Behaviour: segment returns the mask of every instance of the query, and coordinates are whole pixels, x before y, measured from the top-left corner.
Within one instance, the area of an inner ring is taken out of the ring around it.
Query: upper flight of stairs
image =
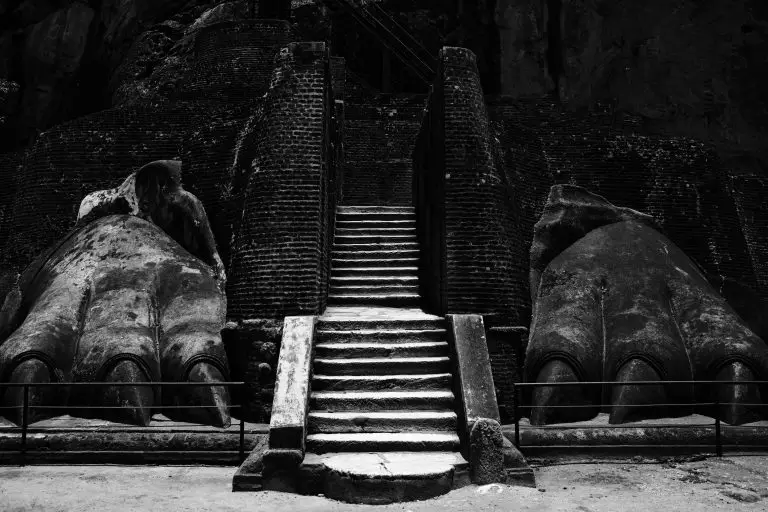
[[[331,267],[329,305],[414,307],[419,304],[418,269],[418,247],[414,207],[348,206],[339,206],[336,213],[335,233]]]

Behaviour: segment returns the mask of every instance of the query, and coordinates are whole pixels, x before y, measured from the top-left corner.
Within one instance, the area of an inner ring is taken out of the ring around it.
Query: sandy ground
[[[354,511],[358,510],[403,511],[563,511],[591,512],[606,511],[695,511],[768,510],[768,455],[757,455],[692,460],[676,459],[663,463],[561,463],[536,467],[538,489],[501,486],[469,486],[432,500],[381,506],[349,505],[314,496],[308,497],[273,492],[231,493],[231,481],[235,468],[190,466],[174,467],[98,466],[37,466],[0,468],[0,512],[58,511],[86,512],[137,511],[270,511]]]

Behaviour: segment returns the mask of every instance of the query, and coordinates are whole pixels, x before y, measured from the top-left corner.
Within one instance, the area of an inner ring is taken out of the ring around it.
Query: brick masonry
[[[324,306],[327,290],[328,224],[325,220],[332,209],[328,199],[329,157],[332,132],[327,122],[334,109],[328,54],[323,43],[291,43],[277,58],[260,128],[247,136],[245,144],[256,148],[254,160],[244,160],[251,169],[239,231],[235,235],[232,251],[231,283],[228,287],[229,316],[233,318],[278,318],[288,315],[319,314]]]

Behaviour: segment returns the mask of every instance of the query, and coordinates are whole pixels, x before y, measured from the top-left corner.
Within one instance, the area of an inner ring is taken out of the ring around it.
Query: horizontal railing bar
[[[708,448],[713,449],[715,445],[709,444],[591,444],[587,445],[581,444],[555,445],[536,445],[526,444],[519,447],[524,451],[530,448],[565,449],[573,449],[575,450],[588,448],[589,449],[616,448],[628,449],[645,448],[657,448],[661,449],[674,448]],[[760,448],[768,448],[768,444],[762,445],[723,443],[723,447]]]
[[[135,385],[140,386],[197,386],[210,387],[223,385],[234,386],[241,386],[247,383],[243,381],[231,382],[227,381],[225,382],[51,382],[29,383],[0,383],[0,388],[7,387],[23,387],[27,386],[32,387],[53,386],[51,387],[64,386],[131,386]]]
[[[116,406],[86,405],[29,405],[28,409],[48,409],[52,410],[75,409],[132,409],[143,408],[152,410],[185,409],[217,408],[220,406],[214,405],[207,406],[203,405],[177,406],[165,406],[161,405],[141,406],[134,405]],[[243,407],[238,405],[236,406],[227,406],[230,409]]]
[[[696,403],[668,403],[636,404],[622,404],[618,405],[604,404],[595,403],[597,404],[559,405],[521,405],[520,407],[524,409],[528,408],[533,409],[550,408],[554,409],[561,408],[576,408],[627,407],[652,407],[675,406],[685,407],[704,406],[708,406],[717,405],[717,402],[700,402]],[[766,406],[767,404],[758,404],[761,406]]]
[[[672,424],[668,425],[656,424],[637,424],[629,425],[625,424],[617,425],[608,424],[570,425],[565,425],[561,424],[555,425],[541,425],[541,426],[526,424],[520,424],[520,430],[529,430],[533,429],[550,430],[564,430],[587,429],[593,430],[598,429],[635,429],[642,428],[665,429],[706,428],[715,428],[715,419],[712,423],[702,424],[688,424],[678,425]],[[727,423],[723,426],[731,427]]]
[[[768,384],[768,381],[763,380],[735,381],[704,380],[694,381],[684,381],[659,380],[655,381],[633,381],[629,382],[611,381],[594,381],[572,382],[533,383],[532,382],[520,383],[513,383],[517,387],[551,387],[587,385],[602,385],[606,384],[613,385],[647,385],[670,384],[714,384],[718,385],[723,384],[735,385],[746,384]]]

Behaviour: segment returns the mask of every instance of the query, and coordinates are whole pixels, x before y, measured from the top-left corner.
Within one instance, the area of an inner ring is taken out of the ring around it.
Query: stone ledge
[[[602,413],[593,420],[568,424],[561,424],[544,427],[531,426],[527,419],[522,420],[520,425],[521,451],[525,456],[568,457],[583,455],[611,458],[630,456],[663,455],[698,453],[715,453],[715,427],[713,418],[698,415],[662,420],[648,420],[625,424],[618,428],[607,424],[608,414]],[[724,452],[735,451],[768,451],[768,421],[762,421],[736,427],[721,423],[721,436]],[[514,442],[514,424],[502,427],[504,435],[510,442]]]

